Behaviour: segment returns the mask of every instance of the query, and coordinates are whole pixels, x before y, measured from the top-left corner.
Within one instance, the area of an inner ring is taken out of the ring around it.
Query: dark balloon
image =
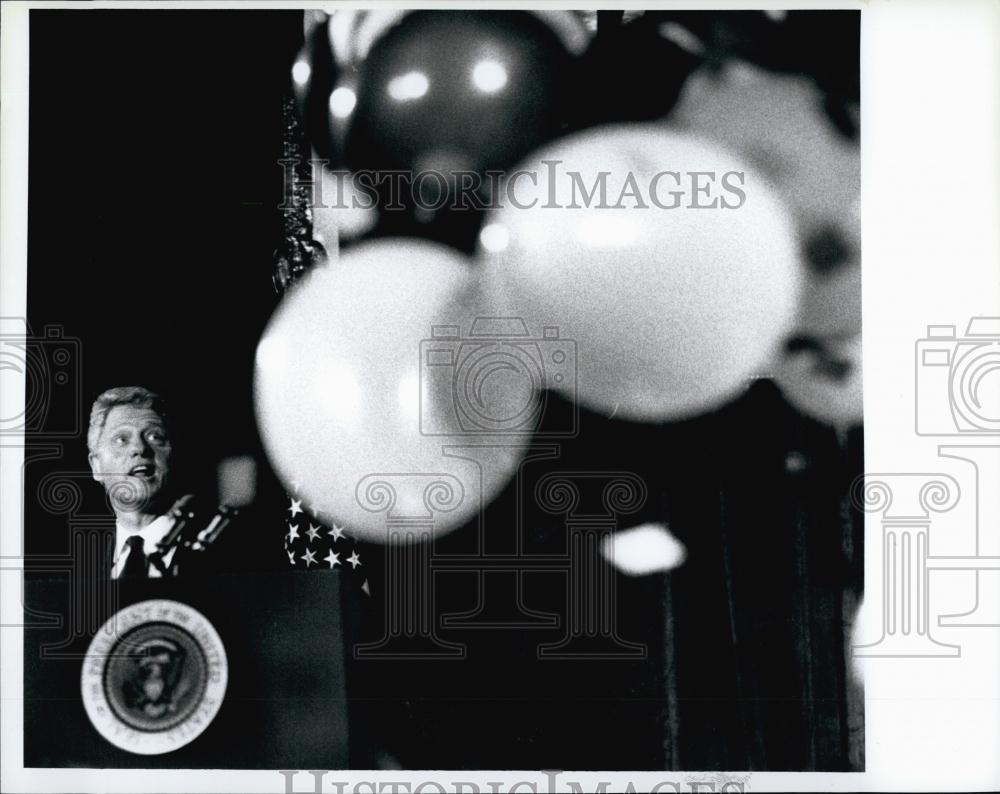
[[[301,66],[296,84],[311,144],[335,166],[377,173],[380,219],[371,236],[407,234],[438,240],[470,252],[474,247],[488,188],[485,172],[510,168],[535,148],[569,130],[578,99],[576,57],[589,40],[581,19],[570,12],[452,11],[411,11],[389,21],[374,37],[359,46],[366,21],[360,16],[340,18],[339,24],[348,26],[350,52],[337,52],[328,28],[338,23],[336,17],[311,36],[299,60],[311,64],[311,72]],[[394,180],[389,171],[433,172],[422,178]],[[467,196],[462,209],[452,209],[460,192]]]
[[[320,157],[334,161],[338,155],[333,147],[328,129],[329,121],[328,98],[333,90],[337,71],[329,44],[329,20],[325,19],[312,27],[307,33],[305,43],[293,65],[291,74],[296,103],[311,145]]]
[[[546,24],[529,13],[438,11],[419,11],[408,15],[374,44],[359,72],[357,104],[345,145],[348,164],[354,168],[433,168],[441,166],[480,171],[511,166],[531,150],[561,132],[566,121],[571,59],[558,37]]]

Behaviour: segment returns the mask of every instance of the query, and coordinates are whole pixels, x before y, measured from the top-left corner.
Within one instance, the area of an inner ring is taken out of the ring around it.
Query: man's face
[[[165,425],[161,417],[152,409],[125,405],[113,407],[109,412],[95,450],[89,457],[94,479],[102,483],[118,508],[135,510],[156,504],[166,491],[172,449]]]

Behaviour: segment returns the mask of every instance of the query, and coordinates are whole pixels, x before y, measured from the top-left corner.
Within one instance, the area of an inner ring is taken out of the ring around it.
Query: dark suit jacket
[[[171,569],[176,577],[203,576],[226,573],[246,573],[273,570],[280,556],[274,548],[269,555],[265,546],[266,535],[257,524],[255,513],[253,509],[234,515],[216,541],[203,550],[194,550],[189,543],[217,516],[218,508],[211,500],[196,497],[188,506],[189,517],[182,536],[182,541],[177,547],[171,559]],[[115,538],[113,530],[107,540],[107,548],[100,570],[101,577],[110,577],[115,551]]]

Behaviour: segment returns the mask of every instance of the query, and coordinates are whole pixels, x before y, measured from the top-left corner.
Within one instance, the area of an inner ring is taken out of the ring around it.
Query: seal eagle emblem
[[[228,662],[223,644],[212,623],[198,611],[181,602],[160,599],[138,602],[115,613],[94,637],[85,656],[81,677],[81,690],[86,713],[97,731],[110,743],[132,753],[148,755],[167,753],[188,744],[203,732],[217,715],[225,694],[228,678]]]

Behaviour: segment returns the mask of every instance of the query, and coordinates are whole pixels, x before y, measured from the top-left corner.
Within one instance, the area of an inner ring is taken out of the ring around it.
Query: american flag
[[[303,500],[290,493],[285,523],[284,548],[290,566],[304,570],[331,571],[336,570],[347,571],[360,582],[360,589],[370,597],[370,586],[357,544],[342,526],[335,523],[324,524],[303,507]]]

